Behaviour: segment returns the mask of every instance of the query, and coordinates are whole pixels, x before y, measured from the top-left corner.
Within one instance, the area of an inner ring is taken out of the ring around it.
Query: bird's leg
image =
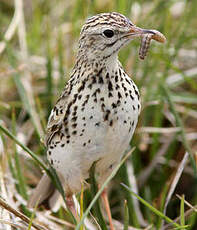
[[[67,196],[66,199],[66,204],[68,208],[71,212],[73,216],[74,216],[77,221],[79,221],[79,217],[75,208],[74,201],[72,195],[71,196]]]
[[[102,193],[101,195],[103,200],[104,206],[106,210],[107,214],[109,220],[110,230],[115,230],[113,225],[111,212],[108,198],[107,193],[107,192],[106,188],[105,188]]]

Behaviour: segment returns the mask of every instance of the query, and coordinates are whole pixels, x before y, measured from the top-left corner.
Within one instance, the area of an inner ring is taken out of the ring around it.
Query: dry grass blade
[[[46,212],[47,211],[42,212],[38,211],[36,213],[36,219],[37,223],[43,223],[41,224],[45,226],[47,230],[62,230],[63,226],[62,228],[62,224],[64,225],[64,223],[59,223],[58,222],[53,220],[49,218],[48,219],[48,214],[45,214],[49,212],[48,211]],[[67,226],[68,225],[65,225],[65,229],[67,229],[67,227],[70,229],[70,227]]]
[[[186,152],[178,168],[172,183],[168,192],[168,193],[165,203],[163,213],[166,214],[167,207],[170,200],[172,196],[172,195],[174,192],[179,180],[184,169],[188,159],[189,155],[187,152]]]
[[[137,194],[139,194],[138,187],[135,175],[134,174],[134,170],[132,165],[131,162],[127,162],[127,168],[129,184],[132,185],[133,191]],[[147,222],[145,221],[142,213],[140,209],[140,205],[138,199],[135,197],[133,197],[133,205],[139,222],[141,226],[147,226]]]
[[[143,127],[139,128],[137,132],[140,133],[144,133],[142,132],[149,133],[159,133],[166,134],[171,133],[169,134],[174,133],[181,131],[180,130],[180,128],[178,127],[164,128],[160,127],[162,128],[154,127]]]
[[[28,224],[32,221],[29,218],[22,213],[13,208],[1,198],[0,199],[0,206],[1,206],[11,213],[18,217],[26,223]],[[34,223],[32,223],[32,225],[35,229],[40,230],[47,230],[46,228]]]
[[[184,199],[184,202],[185,204],[196,212],[197,212],[197,207],[193,206],[187,201]],[[182,199],[180,195],[176,194],[177,197],[181,200]]]
[[[20,225],[12,222],[8,220],[0,219],[0,223],[2,223],[8,225],[9,225],[18,229],[22,230],[26,230],[27,228]]]
[[[4,37],[4,41],[0,42],[0,54],[4,51],[6,46],[6,42],[10,41],[14,34],[19,23],[20,17],[19,11],[15,8],[15,10],[14,15],[10,24],[6,32],[5,33]],[[17,0],[14,1],[17,2]]]
[[[192,109],[187,108],[184,106],[182,106],[178,104],[176,106],[176,110],[180,113],[186,114],[196,119],[197,119],[197,111]]]
[[[182,76],[183,75],[187,76],[189,78],[195,77],[197,73],[197,67],[193,67],[195,68],[192,68],[183,72],[183,74],[174,74],[168,77],[167,76],[166,83],[170,86],[172,86],[178,84],[178,83],[183,81],[184,80]]]
[[[166,212],[167,206],[169,202],[176,187],[176,185],[177,185],[181,175],[187,162],[187,161],[189,154],[186,152],[178,168],[175,176],[171,185],[170,189],[168,193],[164,207],[164,215]]]
[[[61,219],[56,217],[49,214],[45,214],[46,217],[50,220],[52,220],[59,224],[61,224],[68,227],[73,228],[75,228],[75,225],[72,224],[67,221],[63,220],[61,220]]]

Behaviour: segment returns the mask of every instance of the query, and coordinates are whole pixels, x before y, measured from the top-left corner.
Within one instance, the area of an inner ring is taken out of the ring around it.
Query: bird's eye
[[[110,38],[114,36],[114,31],[109,29],[106,30],[102,33],[108,38]]]

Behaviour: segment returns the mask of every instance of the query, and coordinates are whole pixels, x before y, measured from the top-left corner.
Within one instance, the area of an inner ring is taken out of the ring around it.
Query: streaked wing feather
[[[70,86],[69,82],[68,82],[61,95],[57,101],[49,117],[47,127],[45,139],[45,145],[48,146],[48,145],[55,134],[61,129],[63,120],[65,116],[66,109],[68,100],[67,99],[70,92],[69,93]]]

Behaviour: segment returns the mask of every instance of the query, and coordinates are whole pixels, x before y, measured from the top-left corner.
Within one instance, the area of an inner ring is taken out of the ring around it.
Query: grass
[[[197,216],[195,206],[197,202],[197,175],[196,171],[197,147],[196,143],[197,131],[197,70],[196,21],[197,1],[180,1],[168,0],[148,1],[142,0],[134,2],[130,0],[108,1],[75,0],[68,3],[62,0],[55,1],[25,1],[19,0],[14,2],[10,1],[1,1],[0,6],[0,149],[1,156],[0,165],[1,184],[0,196],[15,209],[30,217],[29,228],[37,221],[48,229],[72,229],[68,223],[74,222],[64,207],[55,213],[50,211],[50,216],[46,216],[46,210],[37,208],[32,214],[26,207],[26,202],[41,175],[41,170],[45,170],[52,177],[54,182],[63,195],[61,185],[54,171],[49,170],[46,160],[46,150],[41,141],[43,137],[50,111],[69,77],[72,68],[74,64],[80,29],[86,18],[99,12],[117,11],[124,14],[140,27],[159,29],[167,38],[167,42],[164,46],[152,41],[148,57],[143,61],[138,59],[139,41],[135,40],[120,52],[120,60],[129,75],[136,83],[141,93],[142,109],[137,128],[131,143],[136,149],[123,165],[118,166],[116,176],[111,180],[112,175],[107,181],[109,184],[109,198],[112,215],[115,220],[119,221],[117,229],[128,229],[132,226],[139,229],[186,229],[191,230],[197,228]],[[103,187],[98,192],[95,180],[91,178],[91,189],[84,191],[76,197],[81,205],[80,223],[75,224],[75,229],[94,229],[82,221],[87,217],[97,229],[108,229],[107,221],[99,197]],[[169,192],[176,177],[178,167],[187,151],[190,157],[180,177],[176,182],[176,188],[168,203],[166,213],[164,209]],[[0,219],[5,220],[0,224],[3,229],[8,229],[8,223],[17,223],[22,227],[26,226],[5,211],[5,205],[1,212]],[[24,20],[19,20],[11,36],[6,35],[14,13],[24,16]],[[173,127],[180,127],[174,132],[166,132]],[[24,3],[24,9],[20,11],[20,2]],[[131,164],[134,172],[129,171]],[[181,197],[179,200],[176,194]]]

